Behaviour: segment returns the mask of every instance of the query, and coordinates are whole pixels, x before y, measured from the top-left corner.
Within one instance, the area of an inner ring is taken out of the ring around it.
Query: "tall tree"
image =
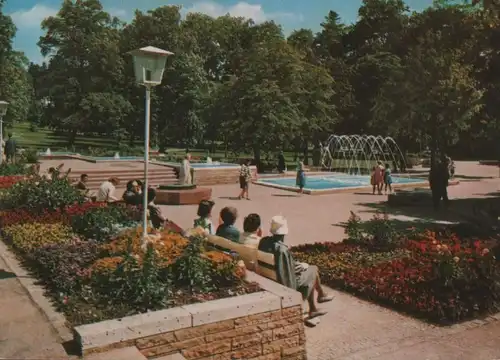
[[[42,23],[42,28],[46,33],[38,43],[44,56],[51,55],[46,79],[50,88],[48,96],[51,104],[47,111],[46,118],[49,126],[68,132],[70,146],[74,143],[77,133],[92,133],[97,131],[112,135],[120,125],[115,121],[128,112],[127,100],[119,93],[118,84],[123,72],[123,63],[119,47],[119,21],[105,12],[99,0],[82,0],[78,1],[64,0],[57,16],[46,18]],[[93,106],[88,106],[96,99],[101,99],[100,103]]]
[[[12,40],[16,33],[16,29],[11,18],[3,13],[3,9],[4,1],[0,1],[0,100],[9,102],[9,106],[7,114],[3,119],[4,124],[10,126],[17,122],[25,121],[31,101],[31,91],[32,87],[26,72],[27,60],[23,53],[12,50]]]

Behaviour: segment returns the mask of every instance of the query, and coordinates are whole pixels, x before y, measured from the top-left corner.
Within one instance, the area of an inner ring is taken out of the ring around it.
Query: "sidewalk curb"
[[[9,270],[16,275],[16,279],[22,286],[28,295],[30,299],[48,321],[61,341],[64,342],[73,340],[73,335],[70,329],[66,325],[66,320],[63,314],[56,311],[56,310],[48,298],[44,296],[45,291],[42,287],[36,284],[36,279],[30,276],[30,275],[20,264],[13,253],[8,248],[4,242],[0,239],[0,258],[4,261],[7,268],[6,270]]]

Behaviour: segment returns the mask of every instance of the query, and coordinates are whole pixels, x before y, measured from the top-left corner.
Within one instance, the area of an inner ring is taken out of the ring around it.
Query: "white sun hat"
[[[274,235],[287,235],[288,233],[288,226],[286,218],[280,215],[276,216],[274,216],[271,220],[270,232]]]

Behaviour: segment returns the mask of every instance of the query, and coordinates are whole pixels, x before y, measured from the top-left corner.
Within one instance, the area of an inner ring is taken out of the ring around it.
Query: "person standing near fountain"
[[[392,178],[390,166],[387,162],[385,165],[384,175],[385,193],[386,195],[389,189],[389,193],[392,193]]]
[[[283,173],[286,171],[286,163],[285,158],[283,152],[284,151],[280,151],[279,155],[278,156],[278,167],[277,165],[278,172],[282,174]]]
[[[305,170],[305,168],[302,157],[301,159],[300,157],[297,166],[296,184],[299,188],[299,194],[302,194],[306,183]]]
[[[179,173],[179,178],[180,184],[186,185],[188,184],[192,184],[191,165],[190,166],[191,154],[187,153],[183,161],[182,162]]]
[[[371,181],[373,188],[373,194],[375,194],[375,190],[377,190],[378,195],[382,195],[382,190],[384,182],[384,168],[381,161],[377,161],[377,166],[374,167],[372,172]]]
[[[431,189],[434,207],[437,211],[440,207],[441,201],[442,199],[446,207],[448,204],[448,198],[447,189],[449,178],[449,173],[448,164],[445,157],[434,162],[431,166],[431,170],[429,176],[429,182]]]

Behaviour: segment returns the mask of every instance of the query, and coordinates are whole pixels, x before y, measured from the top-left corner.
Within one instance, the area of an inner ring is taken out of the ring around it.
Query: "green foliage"
[[[0,166],[0,176],[24,175],[29,173],[29,168],[23,163],[12,164],[2,163]]]
[[[351,211],[350,216],[347,222],[345,227],[346,243],[357,245],[362,245],[366,244],[365,235],[363,231],[363,224],[360,217]]]
[[[74,232],[86,238],[94,240],[98,242],[104,242],[108,240],[125,226],[132,226],[133,222],[130,218],[130,213],[125,207],[115,206],[109,206],[105,207],[88,209],[85,213],[75,215],[71,217],[71,225]]]
[[[138,11],[127,27],[107,13],[99,0],[75,1],[64,0],[57,15],[43,20],[42,29],[46,32],[39,42],[42,54],[53,56],[48,64],[28,66],[23,56],[12,51],[11,43],[15,30],[9,16],[0,16],[0,96],[13,103],[6,118],[7,124],[28,120],[33,128],[46,127],[57,130],[59,135],[67,138],[70,149],[82,136],[106,136],[122,154],[143,137],[144,91],[135,82],[131,57],[126,53],[147,43],[173,52],[166,65],[164,82],[152,92],[151,141],[157,147],[214,148],[224,143],[224,152],[251,152],[262,169],[268,155],[284,148],[292,148],[308,157],[310,146],[326,140],[329,134],[380,134],[395,137],[403,152],[416,152],[425,147],[458,153],[474,150],[489,156],[500,133],[497,99],[500,87],[499,55],[496,49],[500,32],[500,24],[492,1],[456,1],[440,0],[422,12],[411,12],[402,0],[366,0],[361,3],[358,20],[351,25],[343,24],[337,12],[329,11],[316,34],[309,29],[296,29],[285,40],[281,26],[271,21],[256,24],[249,20],[227,16],[213,18],[203,14],[188,14],[184,19],[179,6],[162,6],[146,12]],[[87,29],[75,35],[74,28]]]
[[[173,266],[174,281],[179,284],[189,287],[191,289],[207,290],[211,283],[210,272],[210,264],[208,260],[200,256],[203,252],[203,239],[198,237],[191,238],[189,243],[184,250],[182,256],[177,259]]]
[[[400,241],[401,235],[395,228],[393,224],[386,213],[382,214],[377,213],[369,222],[366,230],[368,235],[370,239],[370,248],[375,251],[389,251],[394,249],[400,245]]]
[[[37,163],[39,158],[38,153],[39,152],[35,149],[26,149],[22,154],[22,159],[25,163],[30,164],[35,164]]]
[[[104,298],[109,304],[126,304],[137,311],[144,312],[150,310],[160,309],[165,306],[168,296],[168,284],[158,265],[158,259],[152,247],[148,247],[147,251],[140,264],[134,255],[126,253],[121,263],[113,272],[105,274],[95,274],[92,280],[92,286],[95,295]]]
[[[24,208],[33,213],[42,213],[46,211],[53,211],[60,210],[69,205],[77,203],[82,203],[84,199],[83,195],[70,183],[69,179],[65,177],[52,180],[36,177],[24,181],[16,184],[8,190],[5,199],[6,204],[11,208]]]

